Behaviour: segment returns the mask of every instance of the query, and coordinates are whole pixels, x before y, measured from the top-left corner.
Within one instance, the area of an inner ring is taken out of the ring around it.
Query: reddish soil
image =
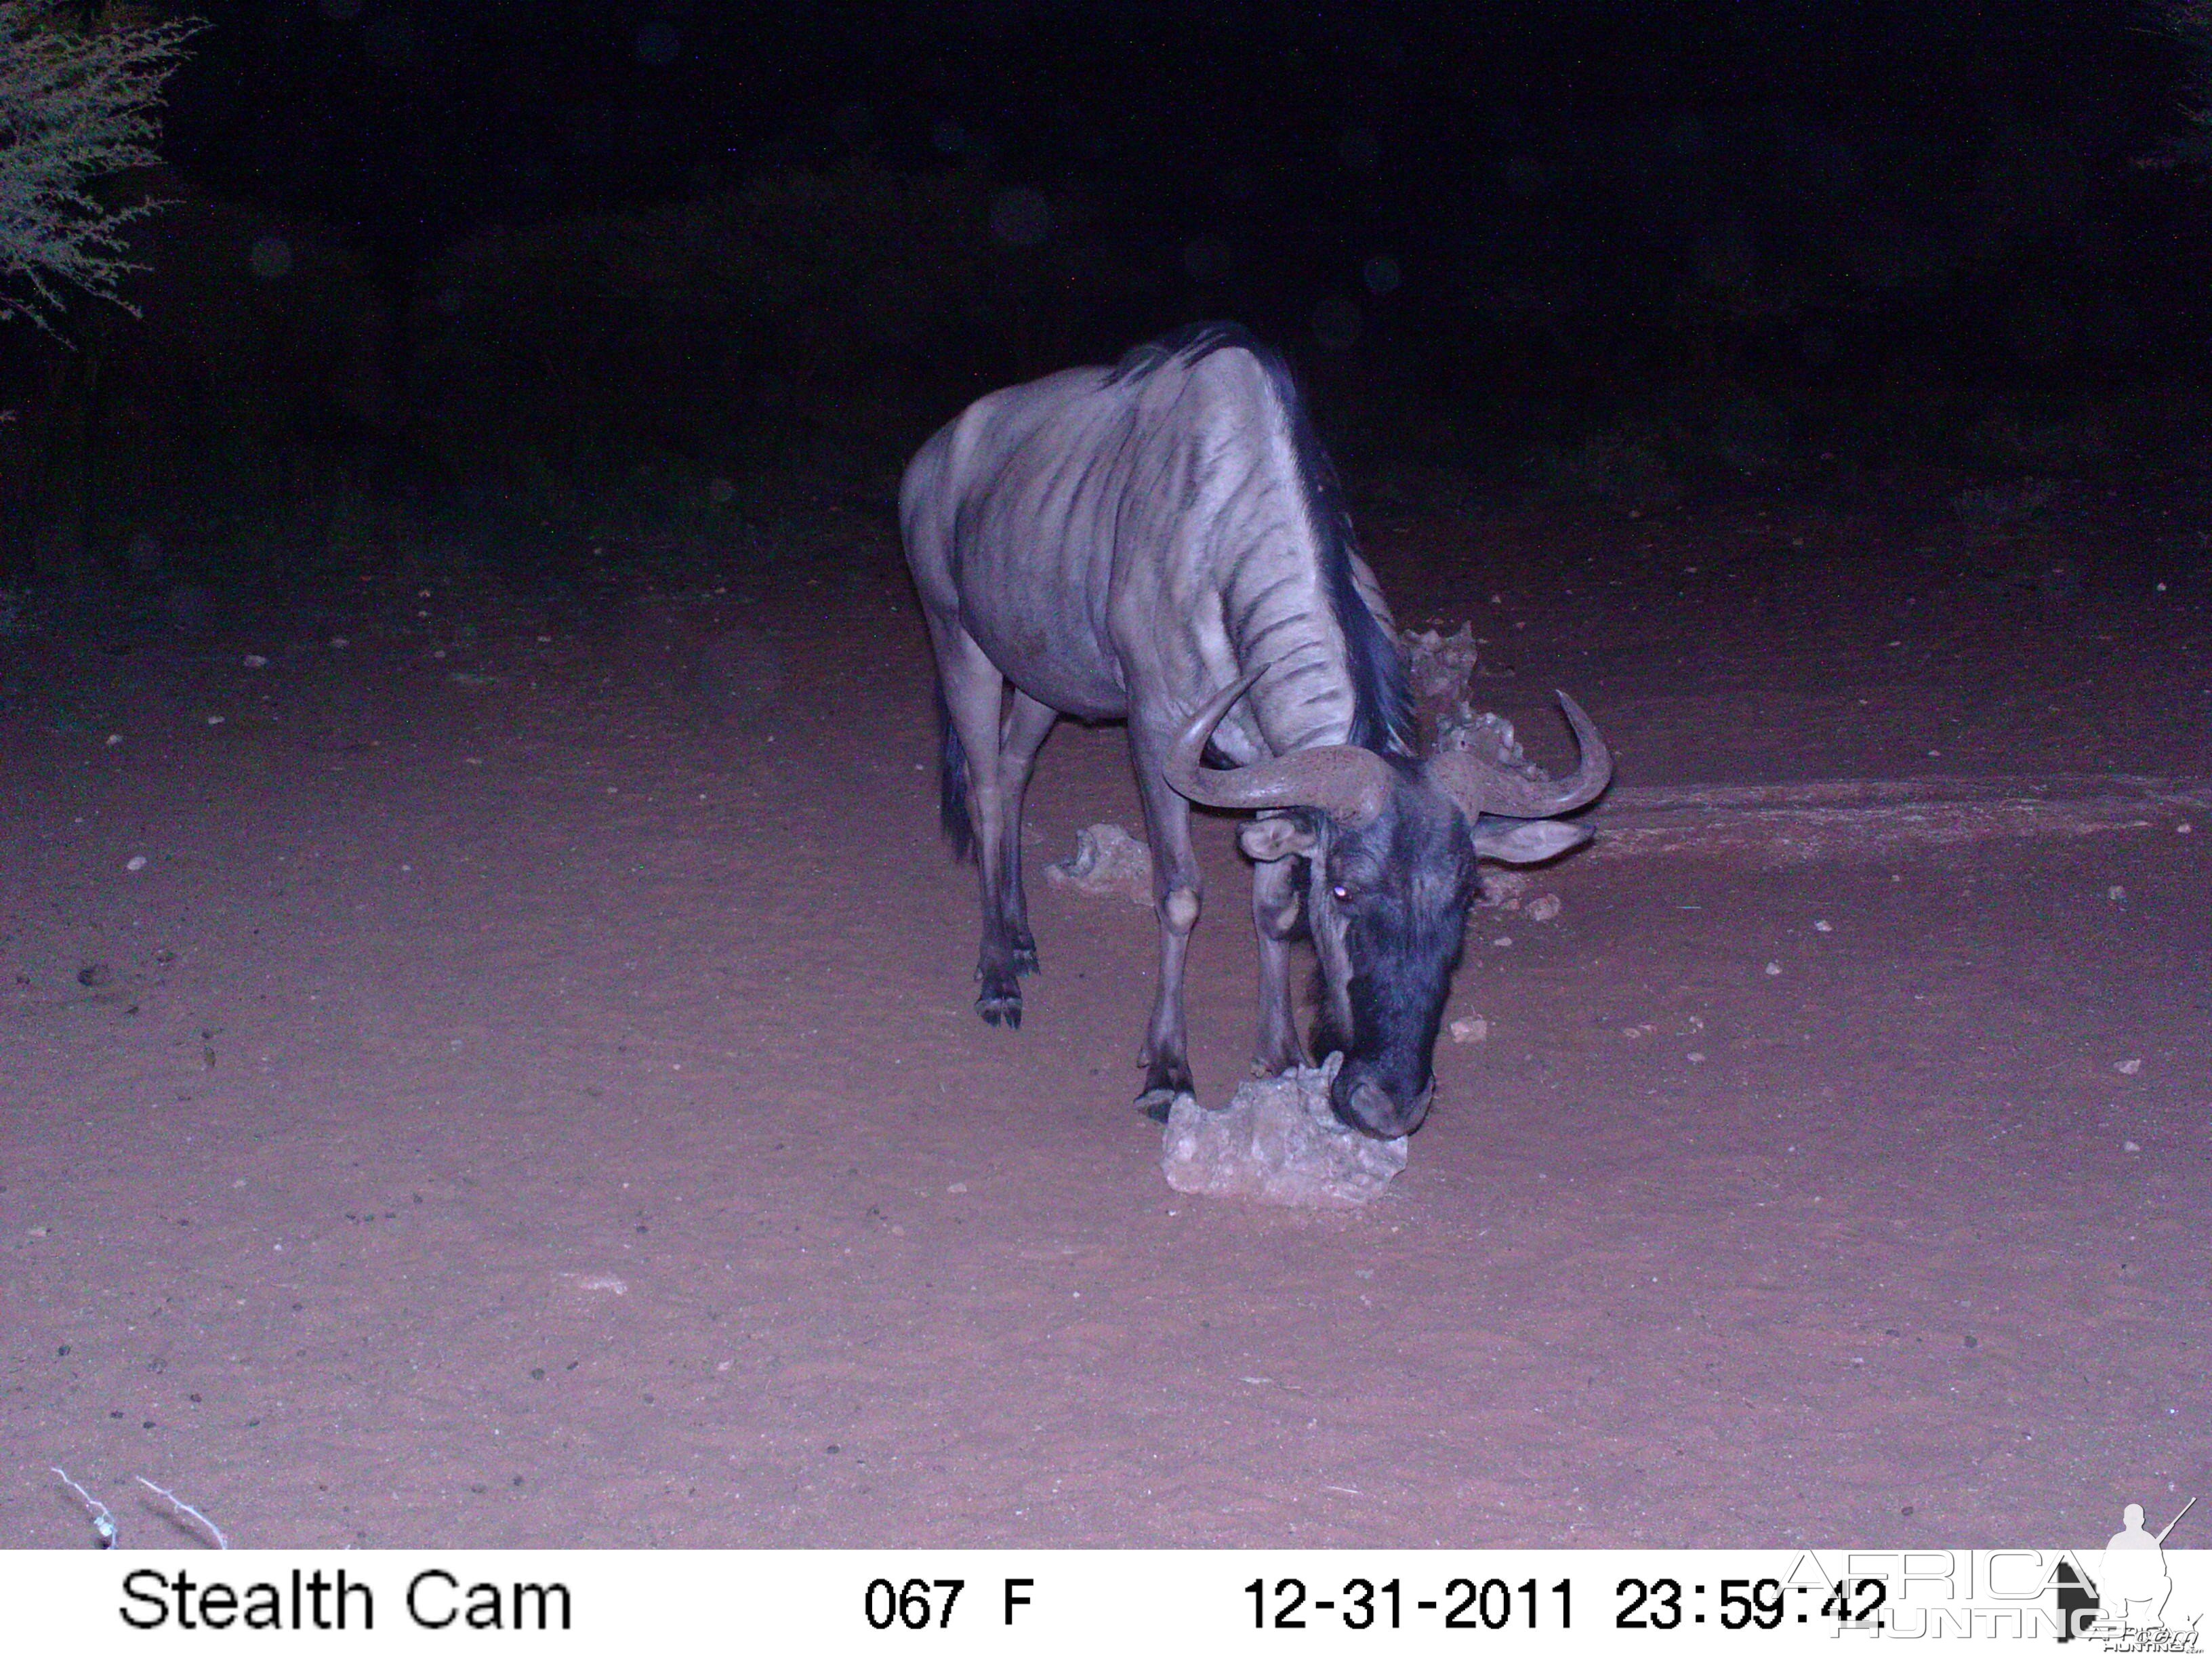
[[[54,625],[0,640],[0,1542],[88,1546],[58,1464],[117,1508],[127,1547],[185,1541],[132,1476],[160,1481],[252,1546],[2095,1545],[2129,1500],[2166,1513],[2212,1483],[2210,823],[1925,850],[1869,840],[1857,857],[1768,871],[1739,859],[1572,860],[1535,878],[1561,913],[1478,912],[1449,1013],[1486,1018],[1487,1041],[1442,1046],[1440,1103],[1392,1192],[1355,1215],[1290,1212],[1170,1193],[1132,1096],[1155,939],[1144,912],[1030,883],[1044,965],[1018,1035],[972,1014],[975,895],[937,842],[927,657],[884,517],[851,510],[792,521],[793,546],[687,593],[645,583],[365,582],[311,609],[187,598],[185,621]],[[1404,622],[1472,617],[1488,643],[1483,692],[1553,763],[1565,752],[1547,688],[1573,690],[1638,783],[2207,768],[2209,580],[2159,507],[2109,501],[2031,538],[1968,537],[1933,491],[1830,505],[1455,520],[1370,505],[1362,525]],[[1224,1099],[1249,1056],[1254,947],[1228,823],[1201,826],[1212,888],[1194,955],[1194,1060],[1206,1097]],[[1031,858],[1060,857],[1082,824],[1137,819],[1120,732],[1061,727],[1033,792]]]

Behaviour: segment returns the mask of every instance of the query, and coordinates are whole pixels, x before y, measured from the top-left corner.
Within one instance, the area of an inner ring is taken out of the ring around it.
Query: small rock
[[[1703,1063],[1706,1058],[1705,1054],[1701,1052],[1693,1051],[1687,1054],[1686,1057],[1690,1063]]]
[[[1764,971],[1767,976],[1779,976],[1784,970],[1778,962],[1770,961],[1765,965]]]
[[[1103,822],[1078,831],[1076,850],[1069,859],[1047,866],[1046,880],[1052,885],[1092,896],[1121,895],[1146,909],[1153,906],[1152,865],[1148,848],[1119,824]]]
[[[1509,948],[1512,945],[1513,941],[1510,936],[1499,936],[1493,939],[1492,942],[1493,948]]]
[[[1523,894],[1531,884],[1531,877],[1520,872],[1485,870],[1481,878],[1482,896],[1480,902],[1486,906],[1499,907]]]
[[[1488,1030],[1486,1019],[1481,1017],[1470,1016],[1453,1020],[1449,1028],[1453,1040],[1459,1043],[1479,1043],[1486,1041]]]
[[[349,639],[344,636],[335,636],[329,641],[329,647],[334,650],[341,650],[348,648],[350,643]]]
[[[2136,1075],[2140,1072],[2142,1063],[2139,1058],[2127,1060],[2114,1063],[2116,1070],[2124,1075]]]
[[[105,963],[94,963],[81,969],[76,975],[78,984],[89,988],[100,988],[112,983],[115,975],[112,967]]]
[[[132,856],[125,866],[125,871],[135,872],[141,871],[147,866],[148,859],[143,854]]]
[[[265,668],[268,665],[268,658],[258,653],[246,653],[243,659],[243,665],[247,668],[256,670]]]
[[[1243,1084],[1223,1111],[1207,1111],[1186,1097],[1174,1103],[1164,1135],[1161,1164],[1167,1182],[1178,1192],[1249,1198],[1281,1205],[1340,1208],[1361,1206],[1382,1192],[1407,1162],[1407,1139],[1379,1141],[1351,1130],[1336,1119],[1328,1103],[1328,1085],[1342,1060],[1334,1054],[1322,1066]]]
[[[2117,902],[2125,901],[2125,890],[2123,885],[2115,884],[2108,886],[2106,896],[2109,901]]]
[[[1479,653],[1470,623],[1463,623],[1453,635],[1444,636],[1434,627],[1419,634],[1408,630],[1402,635],[1407,649],[1408,678],[1417,698],[1425,698],[1447,706],[1464,696],[1478,663]]]
[[[116,734],[110,734],[106,740],[106,744],[110,747],[120,745],[124,740],[120,733]]]
[[[1832,929],[1830,923],[1824,920],[1816,920],[1813,925],[1814,931],[1824,933],[1831,933]]]
[[[2142,1150],[2140,1145],[2132,1139],[2123,1141],[2123,1151],[2130,1153],[2139,1153]]]
[[[1560,913],[1563,903],[1557,895],[1547,893],[1529,902],[1526,908],[1526,915],[1533,922],[1547,923],[1554,920]]]

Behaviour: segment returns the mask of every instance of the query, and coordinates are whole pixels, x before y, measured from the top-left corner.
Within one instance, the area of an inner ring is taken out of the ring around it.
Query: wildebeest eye
[[[1348,901],[1351,896],[1350,890],[1346,885],[1340,884],[1331,887],[1332,896],[1340,902]]]

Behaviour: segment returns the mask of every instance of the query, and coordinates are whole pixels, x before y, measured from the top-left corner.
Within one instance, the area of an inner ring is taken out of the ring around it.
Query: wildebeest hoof
[[[976,1000],[977,1012],[985,1023],[996,1027],[1002,1024],[1010,1029],[1019,1030],[1022,1014],[1022,995],[1011,974],[994,974],[985,978],[982,992]]]
[[[1157,1088],[1147,1091],[1138,1097],[1136,1103],[1140,1111],[1154,1122],[1164,1125],[1168,1121],[1172,1108],[1179,1101],[1191,1101],[1194,1104],[1194,1097],[1190,1091],[1168,1088]]]
[[[1012,951],[1012,966],[1013,973],[1018,975],[1035,975],[1040,971],[1038,954],[1035,944],[1031,942],[1026,945],[1017,945]]]

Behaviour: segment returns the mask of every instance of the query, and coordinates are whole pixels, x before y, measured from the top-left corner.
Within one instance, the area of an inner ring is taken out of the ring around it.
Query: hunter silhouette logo
[[[2162,1547],[2166,1538],[2197,1502],[2193,1496],[2155,1535],[2145,1529],[2142,1506],[2130,1503],[2123,1511],[2123,1528],[2107,1541],[2095,1579],[2079,1571],[2069,1554],[2053,1575],[2062,1625],[2061,1643],[2079,1638],[2102,1644],[2107,1652],[2198,1652],[2202,1613],[2193,1613],[2181,1625],[2165,1624],[2164,1616],[2172,1588]]]

